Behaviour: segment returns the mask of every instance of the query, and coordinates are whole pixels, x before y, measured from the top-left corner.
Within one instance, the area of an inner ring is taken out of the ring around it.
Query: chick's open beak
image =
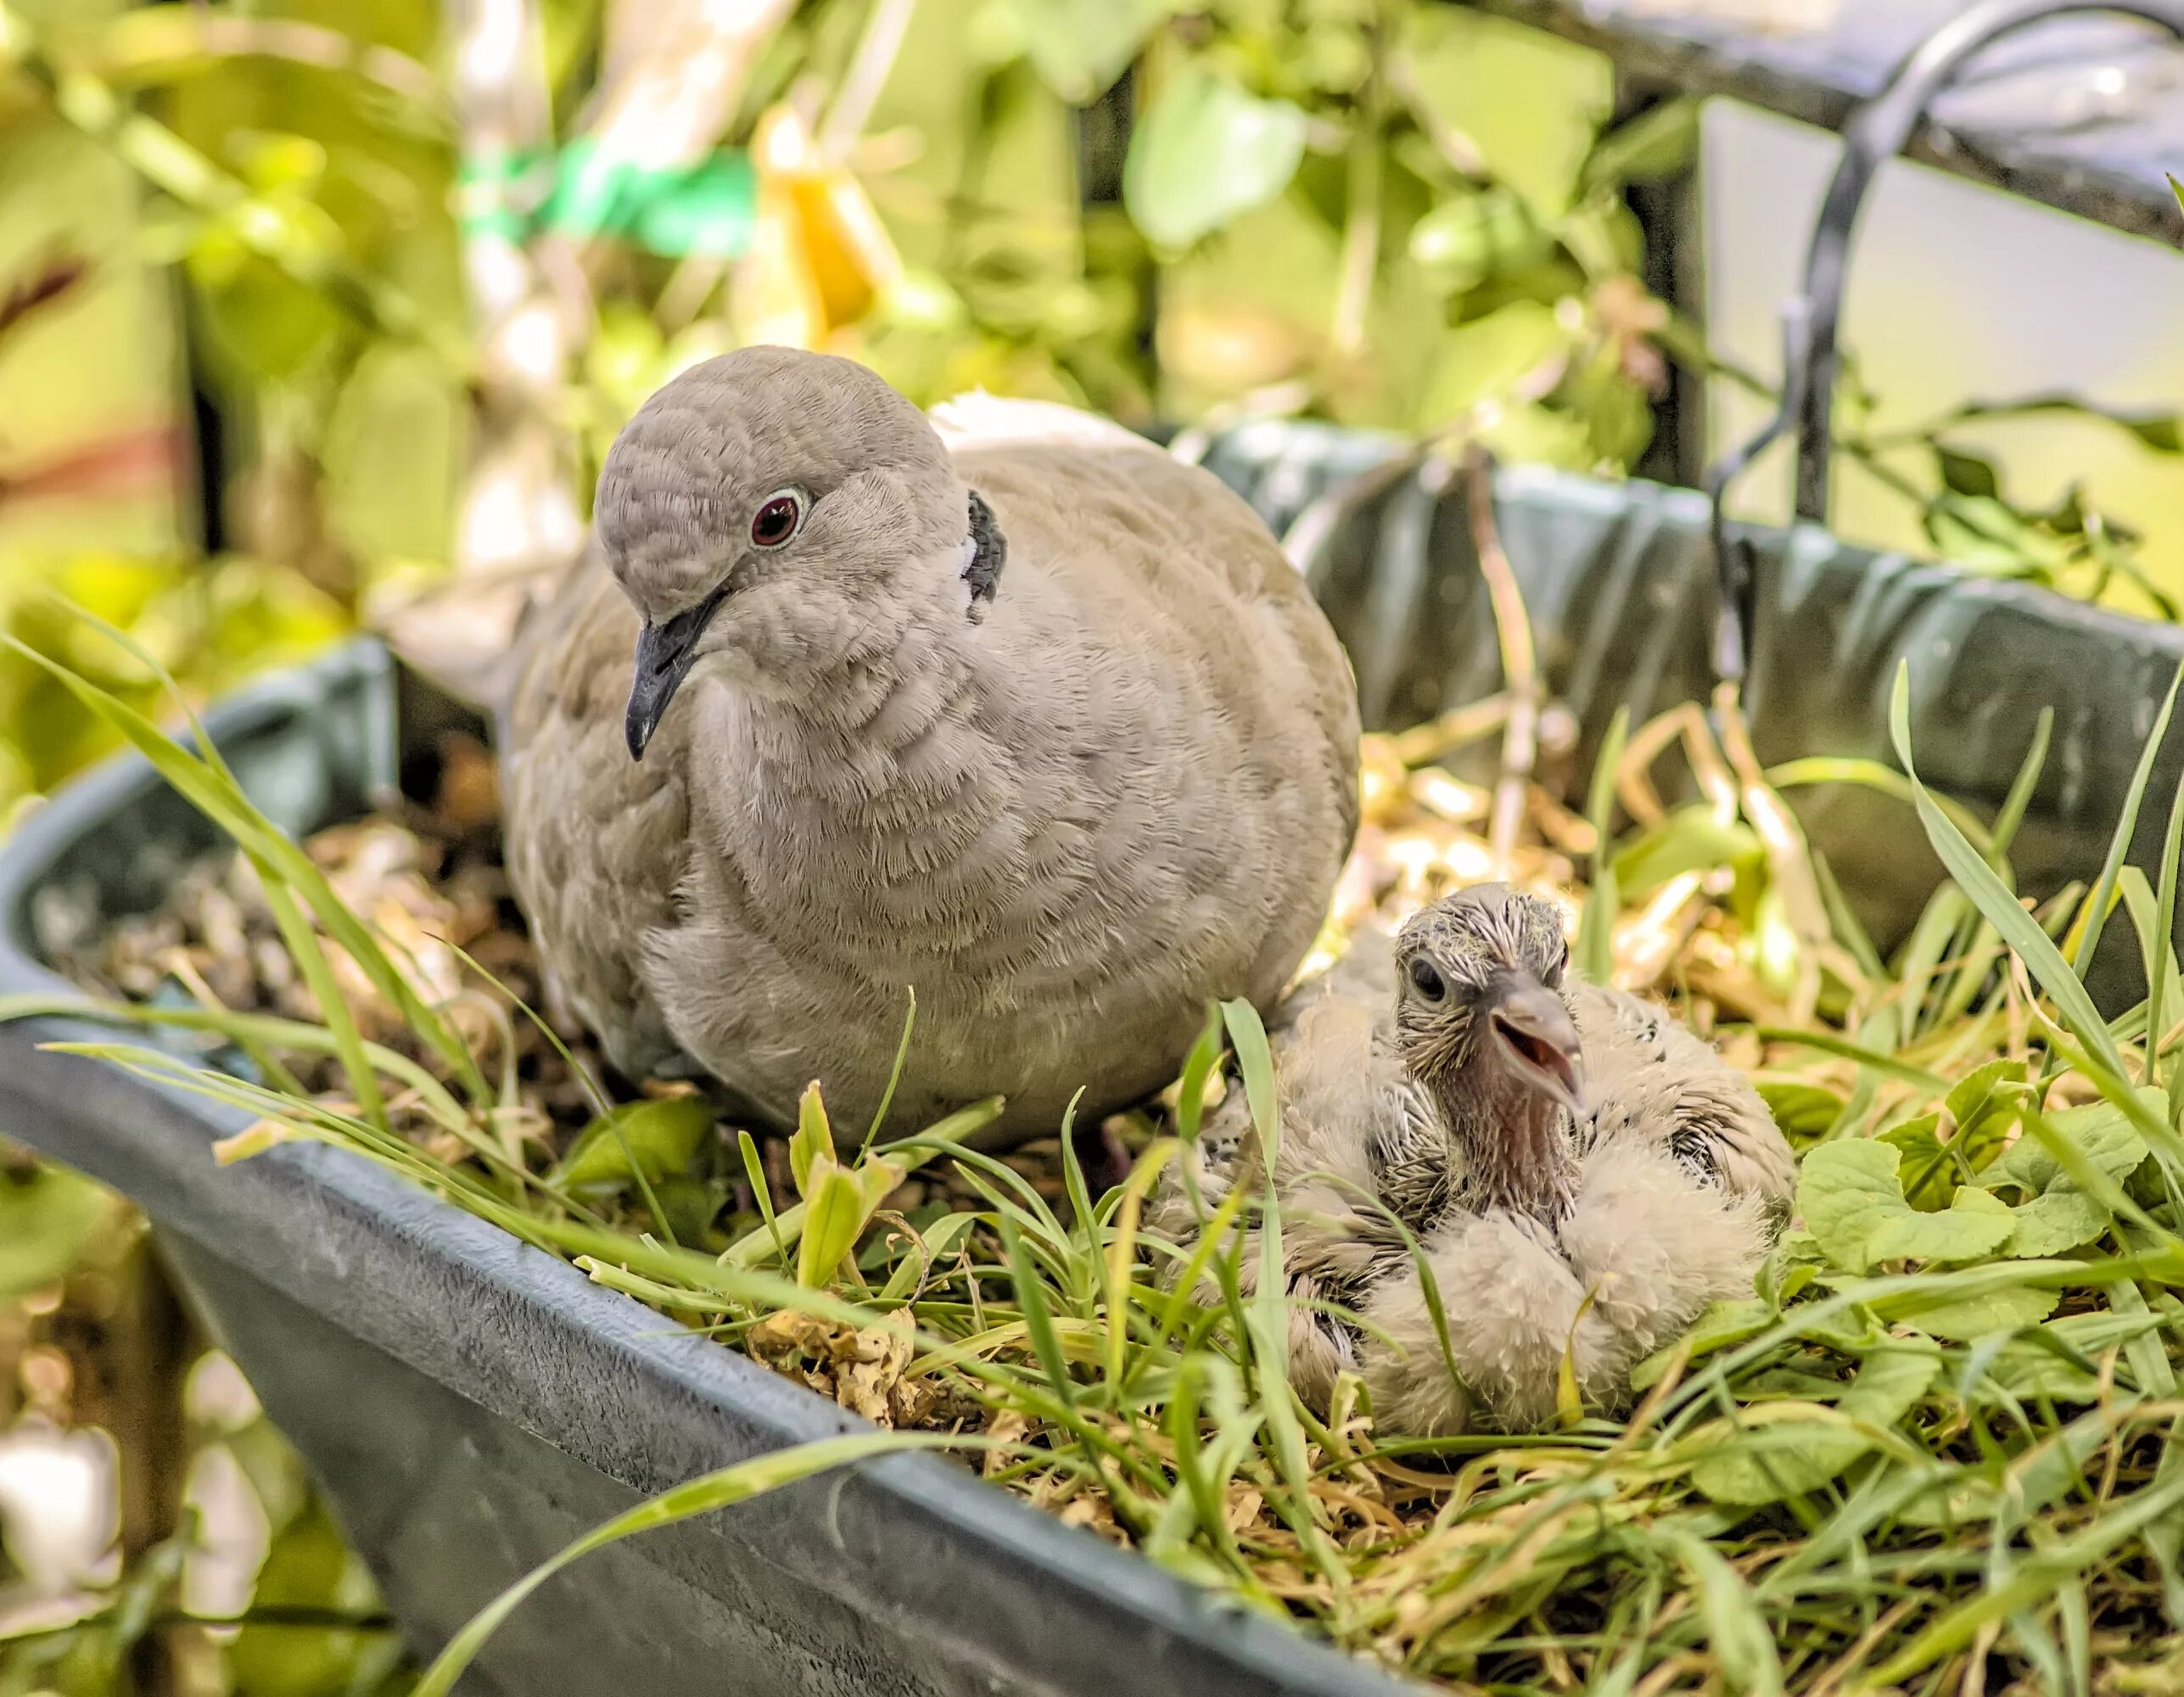
[[[1514,971],[1502,975],[1491,989],[1485,1016],[1498,1056],[1522,1081],[1581,1117],[1584,1112],[1582,1047],[1577,1030],[1561,998],[1530,973]]]
[[[698,641],[725,597],[725,587],[717,589],[695,606],[661,623],[645,622],[641,630],[635,656],[635,673],[625,723],[627,743],[633,759],[641,759],[669,703],[697,658]]]

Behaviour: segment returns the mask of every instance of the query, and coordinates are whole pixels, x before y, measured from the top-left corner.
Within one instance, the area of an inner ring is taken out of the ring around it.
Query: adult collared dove
[[[916,1024],[895,1104],[904,1123],[1000,1092],[1011,1134],[1051,1129],[1080,1088],[1086,1116],[1128,1104],[1173,1078],[1212,995],[1272,1005],[1314,938],[1357,823],[1358,714],[1348,662],[1304,583],[1252,511],[1215,479],[1116,426],[1058,406],[972,398],[927,419],[874,373],[838,358],[762,347],[690,369],[651,398],[616,440],[599,479],[595,556],[573,566],[524,632],[501,729],[509,867],[559,1008],[593,1029],[619,1069],[635,1076],[693,1061],[754,1112],[782,1121],[815,1076],[842,1123],[863,1123],[884,1096],[912,989]]]
[[[1742,1293],[1787,1211],[1795,1171],[1786,1142],[1749,1082],[1662,1011],[1624,993],[1569,978],[1560,916],[1550,905],[1496,885],[1466,890],[1420,911],[1394,940],[1368,933],[1327,977],[1294,996],[1271,1027],[1283,1112],[1273,1176],[1283,1207],[1292,1377],[1307,1397],[1323,1401],[1345,1368],[1362,1375],[1382,1431],[1438,1436],[1484,1422],[1523,1431],[1553,1414],[1565,1350],[1588,1403],[1613,1409],[1636,1361],[1682,1332],[1711,1301]],[[1197,1154],[1201,1207],[1256,1174],[1257,1143],[1240,1101],[1211,1115]],[[1171,1181],[1151,1216],[1156,1229],[1184,1238],[1196,1219],[1183,1185]],[[1445,1353],[1412,1244],[1432,1274],[1448,1333]],[[1240,1269],[1250,1284],[1257,1261],[1247,1247]]]

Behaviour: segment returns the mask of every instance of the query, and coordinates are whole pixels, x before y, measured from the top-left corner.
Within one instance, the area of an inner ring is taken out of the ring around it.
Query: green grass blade
[[[1178,1089],[1177,1126],[1179,1140],[1189,1149],[1197,1137],[1203,1111],[1203,1101],[1206,1082],[1220,1059],[1223,1022],[1219,1007],[1209,1005],[1206,1022],[1186,1059]]]
[[[2157,897],[2157,945],[2164,968],[2153,979],[2155,986],[2166,986],[2169,968],[2175,964],[2175,933],[2180,855],[2184,855],[2184,780],[2181,780],[2172,802],[2164,836]],[[2158,1078],[2159,1056],[2156,1050],[2165,1033],[2164,1021],[2167,1014],[2159,987],[2149,992],[2148,1042],[2148,1079]],[[2168,1081],[2170,1096],[2169,1119],[2173,1126],[2184,1120],[2184,1061],[2172,1067]]]
[[[2052,706],[2041,708],[2033,740],[1997,815],[1993,829],[1995,856],[2006,855],[2030,807],[2052,742],[2055,712]]]
[[[2184,663],[2180,663],[2152,729],[2143,746],[2089,905],[2087,922],[2070,964],[2081,979],[2090,967],[2114,898],[2118,876],[2131,843],[2152,770],[2167,733],[2180,686],[2184,686]]]
[[[129,704],[3,630],[0,643],[39,667],[137,749],[166,781],[252,857],[269,889],[276,882],[290,887],[333,939],[346,951],[407,1025],[440,1054],[480,1104],[490,1101],[491,1092],[465,1043],[395,967],[366,927],[343,905],[322,871],[300,848],[266,819],[236,785],[201,757],[193,754]]]
[[[1848,756],[1810,756],[1789,761],[1767,770],[1763,774],[1770,786],[1778,790],[1825,785],[1846,785],[1868,788],[1915,807],[1917,792],[1903,775],[1873,760]],[[1986,853],[1992,848],[1993,834],[1960,803],[1950,798],[1934,798],[1964,835]]]
[[[2079,1040],[2120,1077],[2125,1071],[2124,1059],[2079,977],[2036,919],[2028,914],[1990,865],[1948,819],[1917,776],[1909,742],[1910,675],[1907,662],[1899,668],[1890,702],[1890,736],[1914,791],[1918,813],[1930,843],[1952,877],[2024,964],[2056,1005]]]
[[[545,1582],[591,1553],[630,1537],[728,1508],[759,1495],[837,1467],[905,1451],[944,1448],[991,1448],[988,1442],[939,1434],[886,1432],[838,1436],[746,1459],[667,1491],[587,1533],[511,1586],[468,1623],[434,1661],[414,1689],[413,1697],[449,1697],[456,1683],[506,1620]]]
[[[1005,1211],[996,1217],[1014,1286],[1018,1308],[1050,1390],[1064,1403],[1074,1404],[1077,1387],[1068,1368],[1039,1277],[1013,1218]]]
[[[860,1159],[876,1140],[886,1121],[904,1069],[915,1027],[916,1013],[916,998],[914,987],[906,987],[908,1005],[903,1028],[887,1084],[860,1148]]]
[[[1627,737],[1629,717],[1627,706],[1618,707],[1606,732],[1590,779],[1586,815],[1594,832],[1595,843],[1591,862],[1592,883],[1581,917],[1576,960],[1581,975],[1596,984],[1608,984],[1612,977],[1614,926],[1621,906],[1610,831],[1615,804],[1615,781]]]
[[[1915,1086],[1933,1095],[1945,1095],[1950,1088],[1949,1081],[1935,1073],[1868,1046],[1823,1030],[1767,1026],[1754,1028],[1761,1042],[1798,1045],[1850,1060],[1877,1074]]]

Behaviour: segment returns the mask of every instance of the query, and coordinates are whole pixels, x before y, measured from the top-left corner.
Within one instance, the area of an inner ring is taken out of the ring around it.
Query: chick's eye
[[[751,540],[754,545],[763,548],[779,547],[792,538],[800,528],[804,516],[804,503],[795,493],[784,490],[770,496],[755,510],[751,524]]]
[[[1446,983],[1440,972],[1431,961],[1421,956],[1412,959],[1408,969],[1410,982],[1426,1000],[1437,1003],[1442,1000],[1447,994]]]

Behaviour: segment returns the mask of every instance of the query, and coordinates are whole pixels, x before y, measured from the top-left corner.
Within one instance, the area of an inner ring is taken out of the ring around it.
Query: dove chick
[[[624,1073],[701,1070],[754,1115],[784,1122],[815,1076],[843,1124],[869,1119],[888,1089],[911,991],[917,1015],[894,1112],[908,1125],[994,1093],[1008,1098],[1006,1134],[1050,1130],[1080,1088],[1087,1118],[1128,1104],[1173,1078],[1211,995],[1272,1004],[1314,938],[1357,822],[1358,713],[1347,660],[1306,585],[1251,509],[1216,479],[1115,426],[1067,409],[979,399],[936,421],[854,362],[782,348],[751,348],[695,366],[652,395],[613,445],[598,483],[592,555],[573,567],[523,631],[500,731],[510,874],[538,944],[553,1005],[591,1028]]]
[[[1486,1425],[1521,1431],[1553,1415],[1565,1353],[1587,1403],[1610,1409],[1622,1402],[1632,1364],[1678,1335],[1713,1301],[1744,1292],[1778,1227],[1795,1176],[1789,1148],[1749,1082],[1665,1013],[1631,996],[1570,977],[1561,918],[1553,905],[1499,886],[1480,886],[1417,914],[1393,942],[1369,937],[1319,986],[1307,986],[1270,1028],[1285,1106],[1273,1177],[1283,1208],[1285,1271],[1292,1299],[1291,1371],[1302,1394],[1323,1401],[1344,1369],[1364,1377],[1381,1431],[1432,1437]],[[1201,1137],[1198,1174],[1212,1197],[1257,1173],[1250,1124],[1224,1101]],[[1156,1219],[1185,1235],[1193,1223],[1172,1184]]]

